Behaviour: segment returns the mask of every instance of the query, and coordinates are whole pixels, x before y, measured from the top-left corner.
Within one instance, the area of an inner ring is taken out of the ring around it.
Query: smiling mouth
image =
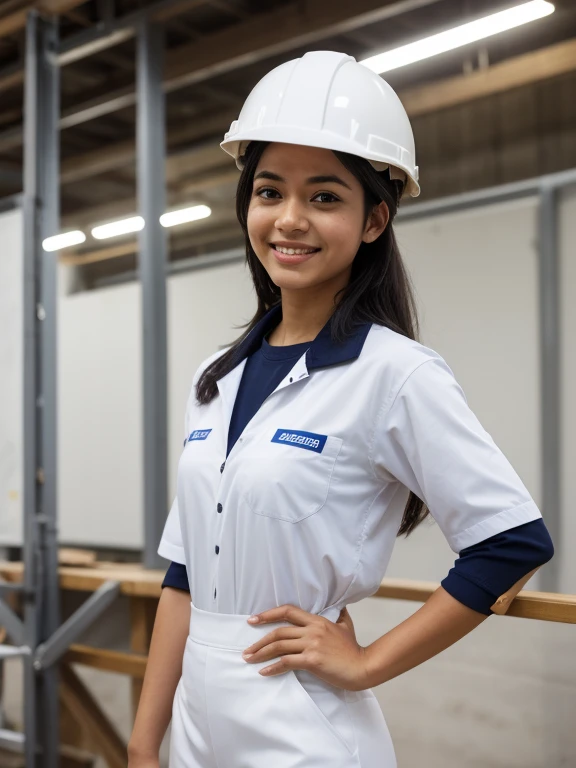
[[[284,255],[311,255],[321,250],[320,248],[310,248],[306,249],[298,248],[287,248],[270,243],[270,247],[280,253]]]

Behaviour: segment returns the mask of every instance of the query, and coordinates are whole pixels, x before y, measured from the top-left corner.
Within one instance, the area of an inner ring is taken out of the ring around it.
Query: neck
[[[310,301],[305,302],[283,295],[282,300],[282,319],[269,336],[268,342],[274,346],[287,346],[314,340],[334,312],[333,299],[324,302]]]

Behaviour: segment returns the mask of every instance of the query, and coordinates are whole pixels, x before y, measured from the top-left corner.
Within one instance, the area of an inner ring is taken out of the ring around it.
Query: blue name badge
[[[194,430],[189,436],[187,442],[199,440],[206,440],[210,433],[211,433],[212,429],[207,429],[205,430]]]
[[[327,440],[327,436],[303,431],[282,429],[278,429],[272,438],[271,442],[281,443],[321,453]]]

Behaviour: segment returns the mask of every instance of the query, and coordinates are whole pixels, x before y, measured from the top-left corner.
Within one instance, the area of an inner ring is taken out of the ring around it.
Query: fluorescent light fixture
[[[163,214],[160,218],[161,225],[165,227],[172,227],[183,223],[190,222],[209,217],[211,214],[211,208],[205,205],[195,205],[197,206],[188,207]]]
[[[92,236],[98,239],[105,239],[125,234],[142,230],[145,225],[144,219],[140,216],[136,216],[130,218],[124,219],[94,227],[91,231]]]
[[[544,0],[533,0],[514,7],[465,24],[401,47],[364,59],[360,63],[379,74],[422,60],[477,41],[549,15],[554,12],[556,6]]]
[[[85,242],[86,238],[85,234],[78,230],[76,230],[45,238],[42,243],[43,249],[48,252],[56,251],[58,250]]]

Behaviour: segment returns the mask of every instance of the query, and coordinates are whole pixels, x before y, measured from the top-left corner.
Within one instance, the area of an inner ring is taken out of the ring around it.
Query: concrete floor
[[[473,632],[451,648],[417,668],[374,689],[388,722],[398,757],[398,768],[568,768],[576,768],[576,626],[492,616]],[[370,598],[349,607],[360,644],[367,645],[418,609],[419,604]],[[131,729],[129,680],[117,675],[78,667],[79,673],[127,740]],[[17,722],[21,720],[21,689],[18,661],[6,663],[6,713]],[[167,766],[167,738],[162,753],[162,765]],[[97,768],[107,768],[101,761]]]

